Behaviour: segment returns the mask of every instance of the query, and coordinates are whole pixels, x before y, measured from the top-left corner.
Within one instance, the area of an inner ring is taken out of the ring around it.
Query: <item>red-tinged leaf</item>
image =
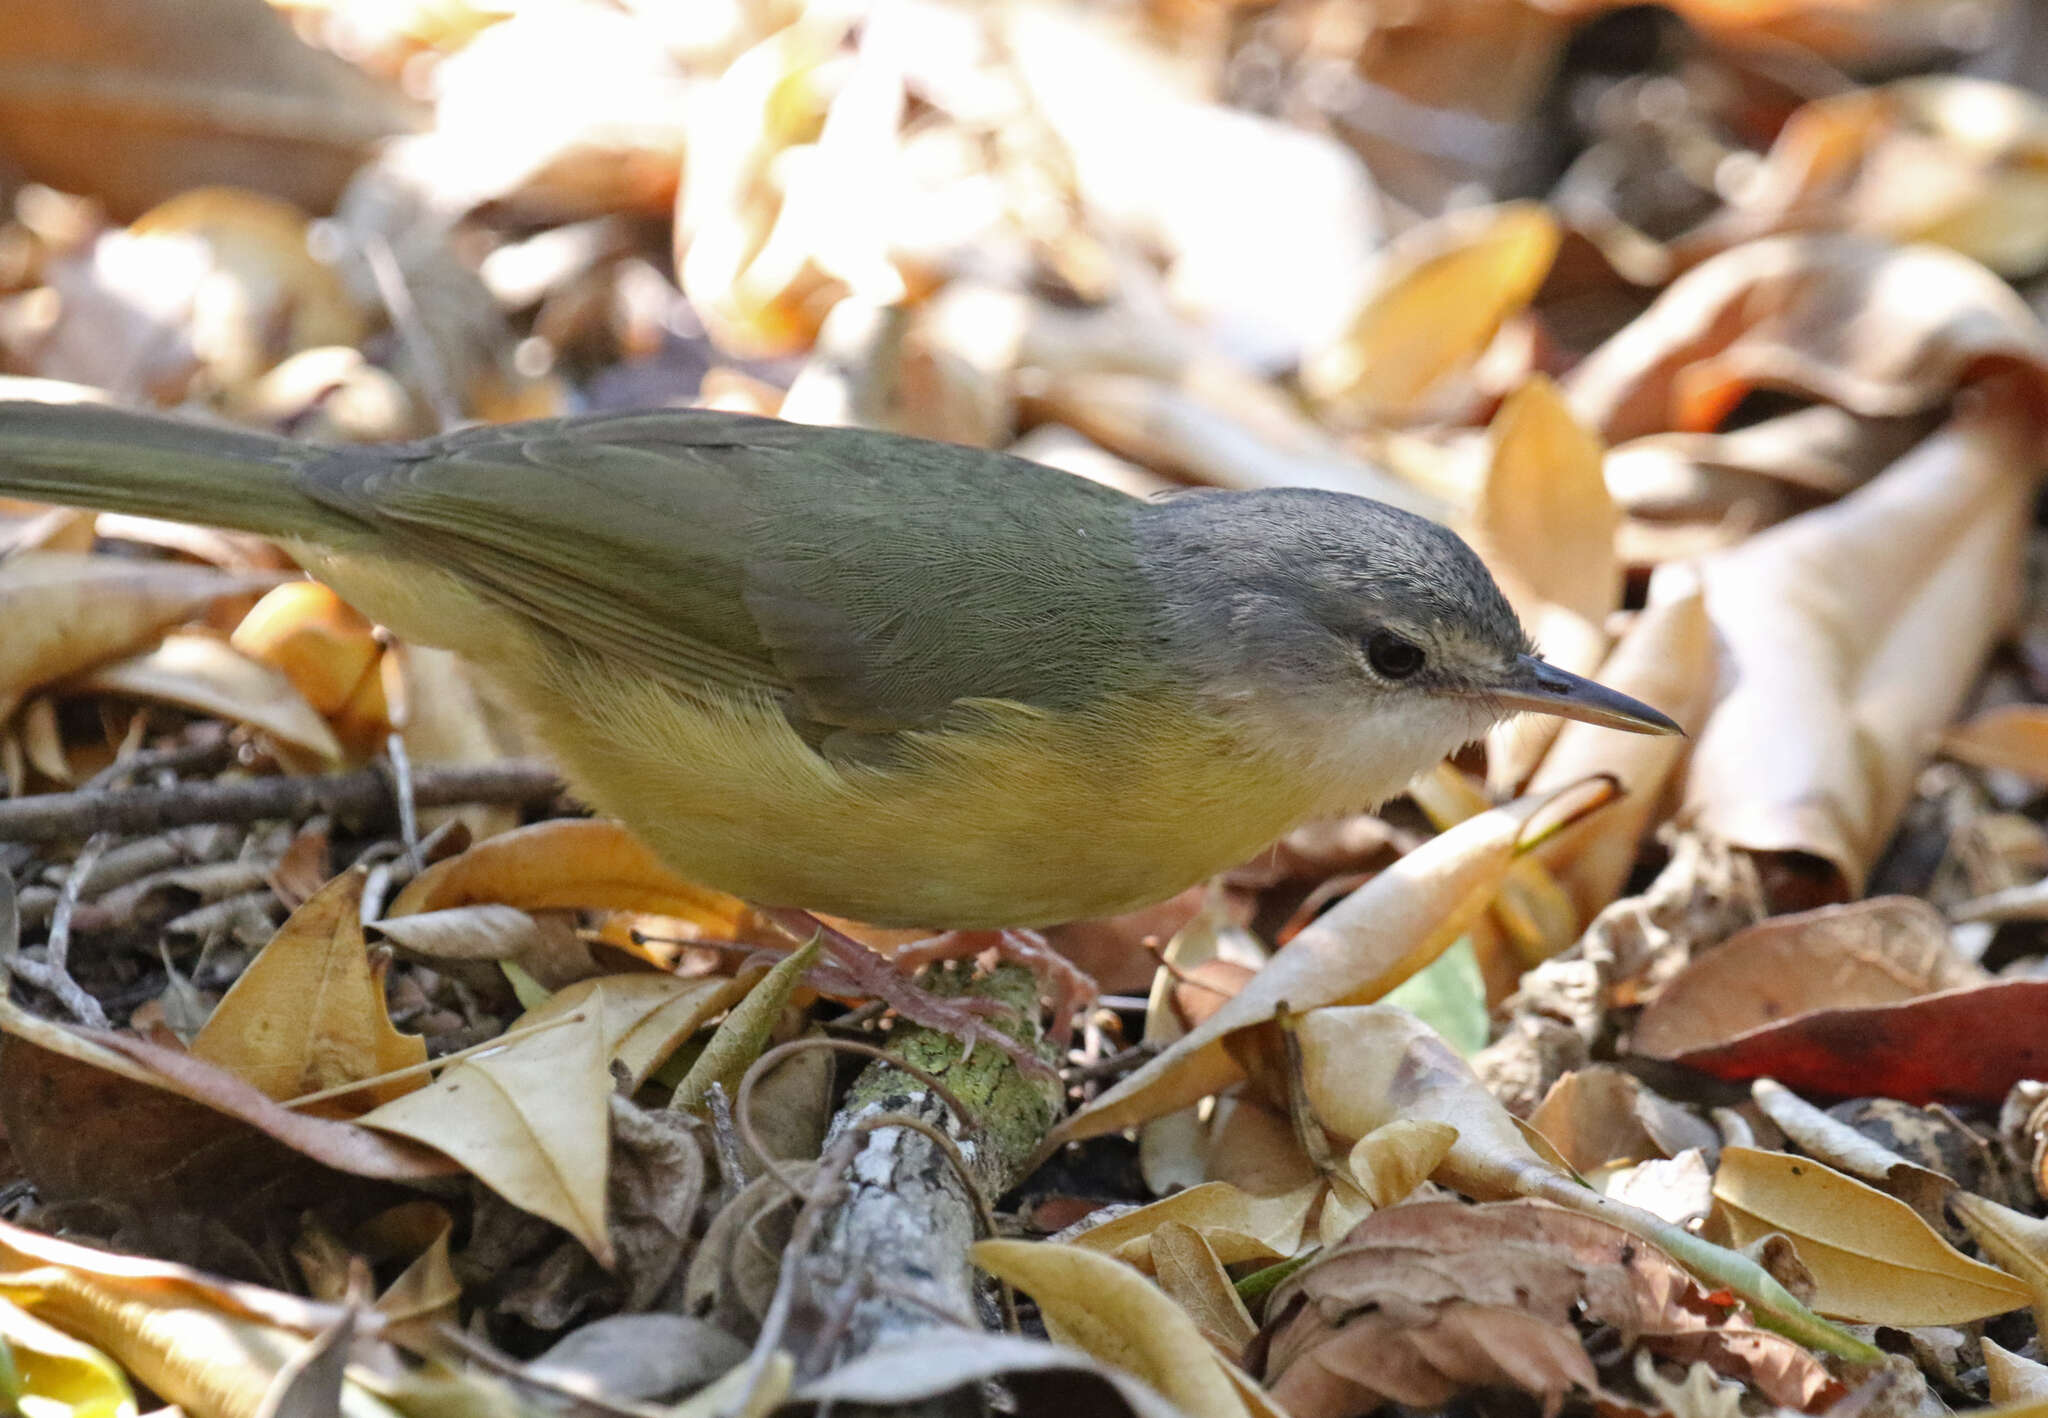
[[[1722,1043],[1673,1055],[1672,1061],[1725,1079],[1744,1080],[1768,1076],[1799,1092],[1852,1096],[1886,1096],[1918,1104],[1936,1101],[1996,1103],[2020,1080],[2048,1076],[2048,980],[2014,980],[1940,993],[1895,1004],[1815,1011],[1743,1033]]]

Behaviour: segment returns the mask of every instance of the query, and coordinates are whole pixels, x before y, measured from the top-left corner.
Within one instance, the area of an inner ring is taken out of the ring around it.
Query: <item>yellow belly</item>
[[[594,805],[622,819],[683,875],[762,903],[802,906],[880,924],[959,928],[1038,925],[1125,910],[1162,899],[1256,852],[1314,806],[1291,776],[1245,756],[1219,727],[1171,705],[1126,702],[1077,716],[1049,715],[1015,705],[992,704],[973,715],[973,727],[918,734],[886,764],[835,764],[813,752],[770,705],[733,698],[688,700],[641,676],[585,672],[571,694],[558,685],[507,682],[506,689],[547,731],[572,780]]]
[[[623,821],[681,875],[763,904],[799,906],[884,925],[966,928],[1043,925],[1149,905],[1248,857],[1304,818],[1332,805],[1330,776],[1292,757],[1257,750],[1231,725],[1184,702],[1126,700],[1063,716],[996,701],[966,716],[967,727],[915,734],[883,763],[836,763],[811,750],[767,700],[705,691],[686,696],[640,671],[561,656],[516,617],[483,603],[446,573],[298,548],[302,561],[368,614],[409,638],[466,654],[529,719],[590,805]]]

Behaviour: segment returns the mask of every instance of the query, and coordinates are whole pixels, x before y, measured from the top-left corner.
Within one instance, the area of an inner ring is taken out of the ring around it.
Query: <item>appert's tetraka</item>
[[[875,433],[699,411],[632,413],[480,428],[400,446],[330,448],[87,404],[0,403],[0,490],[38,499],[239,528],[280,539],[310,572],[399,636],[461,652],[525,713],[590,803],[621,818],[682,875],[767,904],[810,907],[875,923],[957,928],[1040,925],[1149,904],[1235,863],[1306,818],[1378,802],[1507,713],[1531,709],[1644,732],[1676,728],[1657,710],[1543,663],[1477,555],[1446,528],[1371,500],[1319,491],[1196,492],[1143,502],[1089,481],[1004,455]]]

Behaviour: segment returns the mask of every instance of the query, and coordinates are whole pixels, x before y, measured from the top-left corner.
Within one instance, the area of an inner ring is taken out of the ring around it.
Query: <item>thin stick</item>
[[[429,1073],[474,1057],[510,1046],[533,1034],[584,1021],[588,1016],[580,1011],[543,1021],[447,1054],[415,1064],[284,1100],[281,1107],[299,1108],[335,1097],[346,1095],[388,1082]]]
[[[373,767],[347,773],[223,782],[195,781],[160,787],[53,794],[0,801],[0,841],[41,842],[88,836],[97,832],[145,834],[198,823],[243,823],[275,818],[297,821],[322,813],[357,821],[394,817],[396,806],[390,775]],[[491,764],[420,769],[413,774],[413,797],[419,807],[439,807],[475,803],[524,803],[545,801],[563,790],[555,769],[541,761],[513,759]]]

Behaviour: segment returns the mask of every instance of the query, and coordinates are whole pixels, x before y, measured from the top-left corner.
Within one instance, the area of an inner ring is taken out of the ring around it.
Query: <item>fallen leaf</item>
[[[1811,1302],[1815,1311],[1860,1322],[1903,1326],[1965,1323],[2029,1304],[2028,1288],[2007,1273],[1968,1259],[1948,1245],[1906,1204],[1811,1159],[1743,1147],[1724,1149],[1713,1186],[1717,1207],[1737,1245],[1747,1245],[1774,1231],[1790,1236],[1818,1286]]]
[[[1304,363],[1303,383],[1313,397],[1355,422],[1400,421],[1435,411],[1446,381],[1478,361],[1506,321],[1524,308],[1549,271],[1561,238],[1555,217],[1535,202],[1454,211],[1403,233],[1380,252],[1370,285],[1343,337]]]
[[[65,683],[70,692],[95,692],[157,700],[246,724],[285,745],[302,750],[327,763],[339,763],[345,755],[331,728],[283,674],[242,655],[225,642],[205,634],[173,634],[151,651],[93,669]]]
[[[1151,1238],[1155,1278],[1165,1294],[1186,1313],[1223,1359],[1234,1364],[1241,1362],[1244,1350],[1258,1330],[1217,1254],[1200,1233],[1182,1222],[1163,1222]]]
[[[1254,1260],[1268,1263],[1294,1254],[1300,1243],[1303,1226],[1320,1187],[1314,1184],[1262,1196],[1229,1183],[1217,1181],[1200,1184],[1148,1205],[1126,1211],[1071,1238],[1073,1244],[1108,1255],[1148,1273],[1152,1268],[1150,1239],[1157,1227],[1168,1223],[1188,1227],[1201,1236],[1225,1265]]]
[[[2048,346],[2032,313],[2007,285],[1969,259],[1933,246],[1904,246],[1851,235],[1781,236],[1744,244],[1702,264],[1667,287],[1650,309],[1581,362],[1564,382],[1574,409],[1612,443],[1669,430],[1710,432],[1752,387],[1783,389],[1821,399],[1868,417],[1896,417],[1941,407],[1958,387],[1993,368],[2016,368],[2036,387],[2048,373]]]
[[[1833,895],[1854,896],[1897,821],[1936,733],[1951,720],[2011,612],[2019,584],[2020,551],[2038,465],[2023,412],[1987,397],[1856,493],[1766,531],[1704,563],[1708,610],[1725,648],[1729,688],[1694,745],[1685,810],[1699,831],[1751,852],[1798,852],[1821,858],[1834,872]]]
[[[667,870],[639,840],[617,823],[582,819],[555,819],[498,835],[422,872],[399,893],[386,915],[394,917],[491,901],[528,910],[568,907],[605,908],[671,916],[703,923],[715,937],[733,938],[751,911],[734,897],[682,881]]]
[[[713,1086],[722,1087],[728,1100],[737,1096],[741,1079],[767,1046],[770,1035],[811,966],[817,962],[823,949],[822,940],[814,938],[775,964],[739,1001],[716,1030],[673,1093],[669,1106],[680,1109],[703,1109]]]
[[[9,713],[30,691],[130,653],[156,640],[164,631],[198,614],[220,598],[267,587],[276,578],[233,575],[193,565],[139,562],[130,558],[57,552],[21,552],[0,563],[0,612],[12,628],[0,650],[0,707]]]
[[[1603,805],[1609,797],[1603,784],[1586,791],[1526,799],[1468,820],[1411,852],[1300,933],[1219,1010],[1149,1063],[1071,1116],[1054,1133],[1071,1141],[1097,1135],[1175,1110],[1221,1089],[1240,1074],[1224,1042],[1234,1032],[1269,1021],[1282,1003],[1297,1011],[1379,996],[1441,954],[1489,902],[1515,860],[1533,844],[1529,834],[1548,820],[1572,820]]]
[[[281,14],[247,0],[202,0],[170,7],[143,0],[92,0],[55,12],[25,0],[7,0],[0,13],[0,121],[12,159],[26,175],[64,191],[92,193],[123,217],[192,188],[227,182],[267,190],[312,210],[329,210],[343,185],[379,141],[418,125],[418,110],[389,85],[378,83],[341,58],[304,43]]]
[[[580,1015],[561,1015],[537,1027],[515,1021],[500,1049],[466,1059],[443,1073],[432,1085],[385,1104],[359,1119],[359,1125],[422,1141],[453,1158],[493,1191],[519,1208],[563,1227],[608,1268],[614,1257],[605,1217],[610,1155],[608,1099],[613,1089],[602,1022],[594,1009]]]
[[[1940,750],[1947,756],[1972,765],[2019,774],[2038,781],[2048,782],[2048,707],[2015,703],[1990,709],[1943,735]]]
[[[1700,1277],[1743,1298],[1764,1326],[1817,1349],[1870,1362],[1877,1351],[1814,1315],[1753,1261],[1705,1241],[1653,1214],[1617,1202],[1582,1185],[1559,1163],[1538,1153],[1538,1135],[1526,1132],[1479,1080],[1469,1064],[1406,1011],[1375,1005],[1317,1009],[1304,1015],[1295,1029],[1301,1052],[1301,1084],[1314,1117],[1339,1137],[1363,1137],[1396,1118],[1449,1124],[1458,1133],[1432,1178],[1477,1200],[1537,1199],[1596,1216],[1657,1246]]]
[[[332,1195],[335,1172],[401,1182],[450,1175],[456,1165],[432,1147],[386,1137],[348,1122],[312,1117],[285,1108],[223,1070],[183,1053],[113,1032],[65,1029],[0,1001],[0,1065],[15,1085],[0,1091],[0,1109],[15,1160],[52,1201],[77,1198],[162,1205],[169,1199],[202,1210],[259,1195],[279,1205]]]
[[[1668,1055],[1670,1061],[1722,1078],[1738,1080],[1770,1077],[1802,1092],[1845,1097],[1877,1095],[1914,1103],[1941,1101],[1996,1104],[2014,1084],[2048,1072],[2048,1042],[2038,1024],[2048,1006],[2048,980],[2003,980],[1916,997],[1893,1004],[1811,1010],[1783,1021]]]
[[[1011,1335],[962,1330],[949,1335],[946,1343],[934,1344],[926,1337],[884,1345],[839,1365],[802,1388],[796,1396],[827,1411],[835,1406],[870,1405],[880,1409],[902,1409],[990,1381],[1018,1395],[1020,1412],[1051,1413],[1073,1403],[1078,1390],[1092,1418],[1098,1404],[1106,1418],[1189,1418],[1185,1411],[1121,1369],[1072,1348]]]
[[[1629,1052],[1664,1060],[1725,1042],[1751,1030],[1776,1027],[1810,1011],[1891,1004],[1983,981],[1983,972],[1957,955],[1941,915],[1917,897],[1890,896],[1773,917],[1736,933],[1712,950],[1697,955],[1652,998],[1629,1033]]]
[[[1618,1226],[1536,1201],[1471,1205],[1429,1201],[1377,1213],[1277,1290],[1269,1303],[1264,1367],[1276,1399],[1299,1417],[1350,1415],[1388,1400],[1416,1408],[1437,1408],[1471,1387],[1516,1387],[1553,1403],[1575,1390],[1598,1399],[1604,1394],[1573,1321],[1583,1314],[1656,1352],[1704,1362],[1789,1406],[1807,1408],[1834,1387],[1824,1368],[1790,1341],[1754,1328],[1736,1307],[1716,1303],[1666,1255]]]
[[[397,1031],[388,1016],[380,974],[371,971],[360,915],[367,870],[357,867],[335,878],[298,909],[233,984],[191,1044],[192,1056],[225,1069],[279,1102],[425,1063],[426,1040]],[[332,1101],[327,1115],[352,1116],[425,1085],[425,1079],[415,1075],[370,1085]]]
[[[228,641],[239,652],[282,673],[319,714],[332,716],[346,706],[365,676],[371,673],[381,652],[371,623],[322,583],[298,580],[271,589],[242,619]]]
[[[1665,811],[1666,786],[1686,758],[1691,742],[1682,737],[1632,734],[1575,721],[1563,723],[1525,789],[1531,796],[1551,792],[1594,775],[1610,775],[1623,789],[1620,801],[1539,845],[1531,857],[1568,896],[1580,930],[1617,897],[1634,867],[1645,835]],[[1661,708],[1692,734],[1705,722],[1715,693],[1715,643],[1699,579],[1692,567],[1661,567],[1651,579],[1647,603],[1597,670],[1597,681]]]
[[[1609,1065],[1595,1065],[1565,1074],[1553,1084],[1528,1121],[1573,1169],[1592,1178],[1615,1166],[1674,1157],[1688,1148],[1713,1148],[1719,1144],[1715,1130],[1684,1109],[1649,1090],[1638,1079]]]
[[[1605,621],[1620,606],[1623,577],[1614,542],[1621,518],[1603,478],[1604,447],[1599,438],[1580,425],[1552,382],[1538,374],[1508,397],[1490,425],[1491,460],[1471,521],[1472,539],[1546,659],[1573,673],[1592,674],[1608,650]],[[1548,715],[1498,724],[1488,735],[1488,780],[1495,793],[1510,792],[1527,778],[1564,722]]]
[[[986,1240],[974,1244],[969,1256],[982,1270],[1027,1292],[1039,1305],[1049,1336],[1145,1381],[1191,1418],[1246,1418],[1251,1412],[1238,1388],[1190,1318],[1150,1281],[1131,1268],[1088,1249],[1045,1242]]]

